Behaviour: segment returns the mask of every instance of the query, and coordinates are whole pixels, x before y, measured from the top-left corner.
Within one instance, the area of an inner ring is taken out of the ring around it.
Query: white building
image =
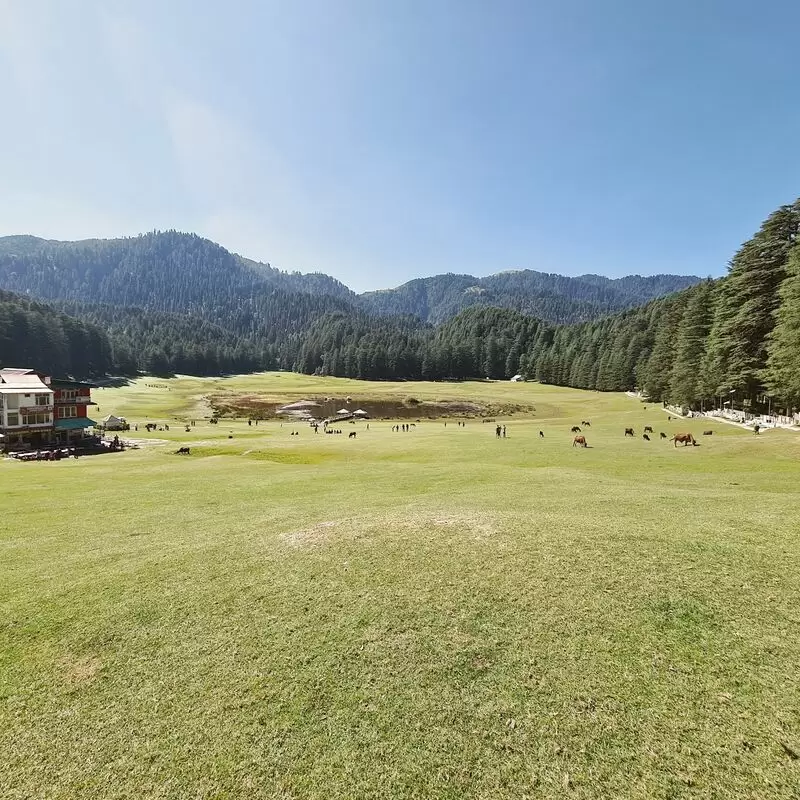
[[[49,378],[27,369],[1,369],[0,374],[0,434],[3,444],[24,440],[34,445],[49,441],[53,430],[54,400],[54,393],[49,384]]]

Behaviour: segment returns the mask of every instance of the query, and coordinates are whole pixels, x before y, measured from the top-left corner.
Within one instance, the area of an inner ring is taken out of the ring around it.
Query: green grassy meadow
[[[142,378],[125,387],[95,390],[96,420],[113,412],[141,425],[123,437],[153,441],[137,450],[61,462],[0,463],[0,798],[44,798],[799,798],[800,778],[800,435],[787,431],[752,432],[708,420],[668,421],[665,413],[629,397],[530,384],[373,383],[272,373],[222,379]],[[317,434],[300,422],[228,420],[212,427],[206,397],[251,393],[286,402],[310,396],[467,401],[536,409],[496,418],[508,427],[506,440],[479,419],[422,421],[408,433],[391,432],[392,420],[340,424],[344,436]],[[701,447],[682,448],[657,439],[659,432],[692,431]],[[588,449],[573,448],[570,427],[589,418]],[[170,432],[144,433],[145,421],[170,423]],[[640,439],[644,424],[656,429],[653,442]],[[188,457],[173,454],[181,444],[192,447]],[[197,419],[189,434],[177,422]]]

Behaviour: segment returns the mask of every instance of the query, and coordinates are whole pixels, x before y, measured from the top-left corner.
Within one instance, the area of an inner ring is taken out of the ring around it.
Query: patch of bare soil
[[[496,533],[496,527],[493,520],[486,516],[473,513],[462,513],[442,513],[431,517],[429,521],[430,526],[448,529],[461,530],[477,538],[485,538]]]
[[[290,546],[299,547],[319,545],[325,542],[332,534],[334,529],[339,523],[336,521],[324,521],[316,524],[308,528],[281,534],[280,538],[282,542]]]
[[[102,668],[102,663],[99,657],[95,656],[87,656],[78,658],[71,656],[64,656],[58,664],[62,670],[65,683],[71,688],[80,688],[90,684],[96,679]]]

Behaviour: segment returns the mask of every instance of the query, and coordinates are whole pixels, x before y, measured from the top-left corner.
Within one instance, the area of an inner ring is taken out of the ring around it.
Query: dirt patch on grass
[[[281,534],[280,539],[285,544],[294,547],[302,547],[318,545],[323,543],[331,537],[334,530],[340,523],[336,521],[325,521],[316,524],[308,528]]]
[[[369,541],[379,540],[385,535],[390,539],[398,537],[407,539],[422,535],[438,537],[464,536],[476,539],[485,539],[497,533],[498,529],[494,519],[488,516],[467,512],[436,512],[419,514],[404,514],[400,517],[390,514],[383,518],[353,519],[321,522],[306,528],[281,534],[280,539],[284,544],[294,547],[322,546],[336,537],[339,541],[343,539]]]
[[[430,526],[447,530],[457,530],[465,532],[476,538],[484,538],[494,535],[497,531],[494,520],[487,516],[468,512],[442,513],[431,516],[429,522]]]
[[[308,397],[298,400],[288,398],[283,402],[276,402],[274,398],[250,393],[230,393],[211,395],[208,399],[216,415],[224,417],[278,418],[282,416],[301,415],[321,419],[336,418],[341,411],[353,412],[361,409],[372,419],[432,419],[450,417],[482,417],[519,412],[534,412],[533,407],[512,404],[494,405],[459,399],[419,400],[413,397],[389,400],[364,397]]]
[[[64,681],[70,689],[77,689],[89,685],[95,681],[102,669],[102,663],[99,657],[93,655],[83,657],[65,656],[59,661],[59,666],[62,671]]]

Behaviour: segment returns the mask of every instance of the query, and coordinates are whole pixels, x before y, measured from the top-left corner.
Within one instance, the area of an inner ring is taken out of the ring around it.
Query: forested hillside
[[[320,319],[303,338],[295,365],[298,371],[368,379],[462,379],[479,377],[502,378],[517,373],[521,356],[549,326],[533,318],[509,309],[475,307],[467,310],[437,328],[421,324],[415,317],[373,317],[366,315],[333,314]]]
[[[345,299],[319,291],[327,286],[341,285],[326,276],[292,276],[235,256],[220,246],[198,236],[173,232],[148,234],[128,239],[54,243],[21,236],[0,241],[0,283],[4,288],[44,299],[141,308],[148,311],[194,314],[223,327],[240,336],[258,336],[272,342],[307,326],[311,320],[326,312],[351,308]],[[303,278],[309,279],[302,292],[295,287],[304,286]]]
[[[104,371],[207,374],[277,368],[358,378],[423,379],[508,378],[520,371],[538,381],[602,390],[643,389],[651,398],[696,407],[733,400],[756,407],[769,398],[785,407],[800,404],[800,201],[775,211],[734,257],[727,277],[714,281],[672,276],[630,277],[613,281],[593,274],[571,279],[528,271],[504,273],[483,279],[451,274],[413,281],[395,290],[358,296],[329,276],[290,274],[241,258],[198,236],[168,232],[121,240],[56,243],[25,236],[0,238],[0,283],[53,301],[63,313],[5,293],[0,308],[0,360],[83,376]],[[558,326],[547,319],[588,315],[588,322]],[[639,302],[639,306],[603,316],[600,311]],[[690,284],[684,289],[653,300],[649,298]],[[539,318],[527,312],[547,306]]]
[[[200,375],[249,372],[280,367],[276,347],[257,337],[247,338],[235,334],[197,315],[146,311],[141,308],[71,303],[63,303],[58,306],[71,315],[94,324],[106,332],[111,345],[114,371],[124,375],[133,375],[140,371],[158,375],[165,375],[177,373]]]
[[[728,402],[756,407],[770,404],[787,407],[800,405],[800,205],[800,201],[774,211],[754,237],[743,245],[733,258],[726,278],[707,282],[633,310],[584,324],[557,328],[549,341],[543,340],[524,354],[522,362],[527,375],[545,382],[603,390],[643,389],[653,400],[666,400],[693,408]]]
[[[499,273],[485,278],[478,278],[468,275],[447,274],[413,280],[397,288],[366,293],[359,296],[360,305],[368,312],[379,315],[398,314],[413,315],[429,323],[438,324],[473,306],[489,306],[513,309],[547,322],[562,324],[591,320],[613,312],[641,305],[654,298],[686,288],[701,281],[697,277],[672,275],[634,276],[612,279],[596,275],[570,277],[527,270],[519,270]]]
[[[105,374],[113,368],[112,350],[106,333],[96,326],[69,316],[43,304],[0,290],[0,367],[28,367],[59,376],[70,375],[77,377],[87,377]]]

